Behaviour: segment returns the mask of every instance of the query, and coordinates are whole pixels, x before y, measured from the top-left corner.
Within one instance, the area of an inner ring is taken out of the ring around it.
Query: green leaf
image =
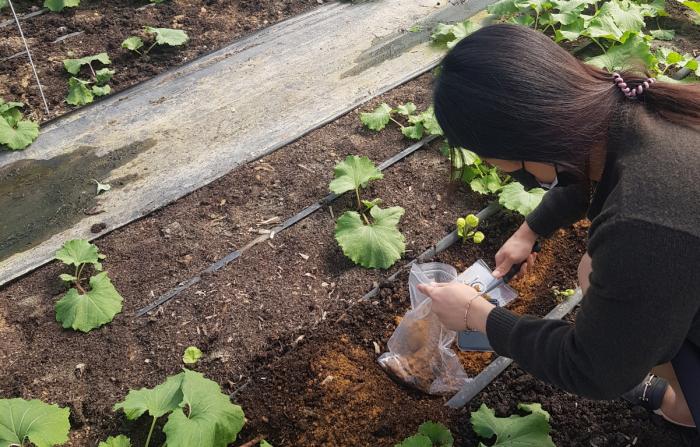
[[[91,89],[92,93],[96,96],[102,96],[107,95],[112,92],[111,91],[111,87],[108,85],[101,86],[93,85]]]
[[[522,215],[526,216],[536,208],[539,204],[546,191],[540,188],[534,188],[526,192],[524,188],[519,182],[513,182],[504,186],[499,196],[499,203],[506,208],[510,210],[516,211]]]
[[[420,32],[423,30],[423,26],[417,24],[412,26],[408,29],[408,31],[413,33]]]
[[[405,126],[401,128],[402,134],[408,138],[416,140],[420,140],[423,136],[424,130],[423,124],[419,122],[414,125],[410,126]]]
[[[359,213],[352,211],[347,211],[336,221],[335,236],[344,254],[357,264],[369,268],[389,268],[399,259],[405,250],[405,239],[397,227],[401,217],[404,213],[404,209],[400,207],[392,207],[384,209],[374,205],[369,212],[372,222],[368,225],[363,222],[362,217]]]
[[[74,276],[69,274],[60,274],[59,277],[62,281],[67,282],[72,282],[77,281],[77,277]]]
[[[655,56],[651,53],[649,43],[640,37],[636,36],[626,40],[625,44],[617,45],[611,48],[604,54],[589,59],[585,62],[612,71],[618,71],[625,68],[629,68],[634,60],[642,61],[645,65],[649,67],[653,65],[655,61]]]
[[[452,48],[465,37],[472,33],[481,27],[470,20],[465,20],[465,21],[452,24],[439,23],[434,30],[431,36],[433,43],[440,45],[444,45],[448,48]]]
[[[115,73],[116,73],[116,71],[105,67],[96,71],[96,81],[98,85],[103,85],[110,81]]]
[[[68,433],[70,429],[69,418],[70,412],[68,408],[61,408],[56,405],[47,404],[39,400],[26,400],[18,398],[12,399],[0,399],[0,446],[5,447],[26,445],[27,441],[38,447],[49,447],[64,444],[68,439]]]
[[[115,315],[121,311],[123,299],[112,284],[105,271],[89,278],[90,290],[83,295],[75,288],[71,288],[56,304],[56,320],[62,323],[63,328],[70,328],[84,332],[89,331],[112,321]]]
[[[75,59],[69,59],[63,60],[64,67],[69,73],[73,75],[77,75],[83,65],[91,64],[91,62],[98,61],[105,65],[111,64],[108,54],[103,52],[98,54],[81,58]]]
[[[156,35],[156,43],[160,45],[180,46],[186,43],[190,39],[185,31],[181,30],[166,28],[156,28],[148,26],[144,29],[148,33]]]
[[[465,218],[465,224],[471,228],[476,228],[479,224],[479,219],[476,215],[472,214],[468,214]]]
[[[205,378],[202,374],[185,369],[181,387],[183,399],[178,408],[171,413],[163,429],[168,447],[224,447],[236,440],[238,434],[243,427],[245,418],[241,407],[231,403],[229,397],[221,392],[219,385],[215,382]]]
[[[11,110],[16,109],[20,109],[24,107],[24,103],[20,102],[4,102],[1,97],[0,100],[0,114],[3,114]]]
[[[555,30],[555,42],[568,41],[573,41],[578,39],[581,35],[585,27],[583,20],[578,20],[573,23],[567,25],[563,25],[560,29]]]
[[[31,144],[38,136],[39,132],[39,127],[37,123],[29,120],[18,120],[13,116],[10,123],[4,116],[0,116],[0,145],[5,145],[12,150],[20,150],[25,148]],[[7,111],[8,114],[12,112]]]
[[[526,416],[513,415],[507,418],[497,418],[493,410],[482,404],[479,410],[471,413],[471,422],[474,430],[480,437],[488,439],[496,435],[496,441],[492,446],[505,447],[556,447],[549,435],[550,427],[544,411],[536,411]],[[522,409],[527,411],[527,407]]]
[[[485,238],[485,237],[484,233],[480,231],[476,231],[473,235],[473,242],[477,244],[480,244]]]
[[[44,7],[48,8],[51,12],[58,12],[63,11],[64,8],[68,8],[75,7],[79,6],[81,0],[44,0]]]
[[[433,135],[443,135],[443,132],[439,125],[437,120],[435,116],[433,106],[431,106],[423,112],[417,115],[410,116],[408,121],[412,124],[416,124],[420,123],[428,134]]]
[[[99,443],[98,447],[131,447],[131,441],[126,435],[120,435],[116,437],[108,437],[107,440]]]
[[[532,404],[519,403],[517,408],[528,413],[533,413],[540,414],[544,416],[546,421],[549,422],[550,420],[550,415],[547,411],[543,409],[541,403],[530,403]],[[572,289],[567,289],[570,290]]]
[[[87,263],[94,264],[99,262],[99,251],[97,246],[83,239],[76,239],[65,242],[63,246],[56,252],[55,259],[60,261],[68,265],[72,265],[76,267]]]
[[[194,346],[190,346],[184,351],[183,358],[183,362],[188,365],[192,365],[197,363],[197,362],[203,355],[202,351],[198,348]]]
[[[680,3],[689,8],[693,11],[698,14],[700,14],[700,2],[696,1],[686,0],[680,0]]]
[[[360,114],[360,119],[363,124],[370,129],[376,131],[380,131],[389,123],[392,111],[392,108],[385,103],[380,104],[373,112],[364,112]]]
[[[382,201],[380,198],[376,198],[371,201],[365,200],[361,200],[361,202],[365,207],[368,210],[375,206],[381,205]]]
[[[406,103],[399,105],[396,110],[399,114],[403,115],[408,117],[409,116],[416,112],[417,108],[413,102],[406,102]]]
[[[418,430],[418,433],[426,436],[431,440],[431,445],[438,447],[452,447],[454,443],[454,439],[449,429],[442,424],[430,421],[421,424]]]
[[[118,403],[113,406],[113,411],[123,410],[128,420],[134,420],[138,418],[147,411],[152,418],[157,418],[169,413],[178,408],[183,399],[183,395],[181,389],[184,373],[180,373],[169,377],[161,384],[151,389],[147,388],[142,388],[138,390],[130,390],[124,401]]]
[[[136,36],[130,36],[122,42],[121,47],[132,51],[136,51],[142,47],[143,47],[144,43],[140,37]]]
[[[667,41],[673,40],[675,37],[675,30],[672,29],[668,30],[658,29],[660,30],[654,30],[650,31],[650,33],[654,39],[660,40]]]
[[[515,4],[515,0],[501,0],[492,4],[487,7],[487,12],[496,16],[501,17],[506,15],[518,13],[519,9]]]
[[[94,96],[90,89],[86,85],[90,83],[74,77],[69,78],[69,92],[66,101],[69,104],[79,106],[93,102]]]
[[[334,180],[329,184],[330,191],[338,195],[353,190],[366,187],[371,180],[375,180],[383,178],[383,174],[379,171],[371,160],[365,156],[361,156],[350,155],[343,161],[337,164],[334,169]]]
[[[428,436],[422,434],[418,434],[407,438],[402,442],[400,444],[396,444],[395,447],[433,447],[433,444],[431,440]]]
[[[8,4],[7,0],[0,0],[0,9],[5,8]]]

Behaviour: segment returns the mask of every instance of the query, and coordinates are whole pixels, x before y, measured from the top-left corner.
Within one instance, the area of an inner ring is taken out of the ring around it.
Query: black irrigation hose
[[[135,316],[142,316],[151,311],[175,297],[185,290],[201,281],[202,277],[217,271],[240,257],[246,251],[253,246],[265,241],[273,237],[277,234],[287,229],[336,199],[338,195],[331,193],[317,202],[307,207],[278,226],[272,229],[269,235],[260,236],[241,248],[231,252],[219,260],[213,263],[199,274],[179,284],[159,297],[153,302],[135,312]],[[438,138],[438,136],[433,135],[413,144],[381,163],[377,168],[382,171],[386,169]]]
[[[684,67],[679,70],[673,77],[676,80],[681,80],[688,76],[692,71],[689,69]],[[696,61],[700,62],[700,56],[698,56],[697,58],[696,56]]]
[[[20,20],[28,19],[36,16],[41,15],[48,11],[48,8],[44,8],[37,11],[23,15],[18,17]],[[15,23],[14,19],[11,19],[0,22],[0,28],[3,28],[7,26],[11,25]]]

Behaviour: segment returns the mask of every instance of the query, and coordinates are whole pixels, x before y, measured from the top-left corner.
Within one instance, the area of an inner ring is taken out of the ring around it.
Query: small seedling
[[[558,302],[562,302],[566,300],[566,298],[572,296],[576,293],[574,289],[570,289],[560,290],[557,286],[553,286],[551,289],[553,294],[555,298]]]
[[[263,440],[260,441],[259,447],[273,447],[270,443],[263,439]]]
[[[98,447],[132,447],[130,439],[124,435],[120,435],[115,437],[108,437],[106,441],[103,441],[99,443]]]
[[[107,84],[112,78],[116,71],[105,67],[95,70],[92,63],[98,62],[104,65],[110,65],[111,61],[107,53],[100,53],[95,55],[76,59],[69,59],[63,60],[64,67],[69,74],[73,75],[69,80],[69,90],[66,102],[71,105],[80,106],[93,102],[95,96],[103,96],[111,93],[111,87]],[[85,80],[78,77],[79,73],[84,66],[89,68],[91,79]]]
[[[57,321],[62,323],[63,327],[86,332],[111,322],[116,314],[121,312],[123,299],[111,282],[100,261],[105,259],[105,255],[101,254],[96,246],[83,239],[77,239],[66,242],[57,252],[55,258],[67,265],[75,268],[73,274],[66,273],[59,275],[61,280],[73,286],[68,291],[55,305]],[[91,266],[97,273],[89,278],[89,289],[84,284],[83,272],[86,266]]]
[[[143,56],[147,54],[157,45],[182,46],[190,39],[185,31],[181,30],[166,28],[157,28],[148,26],[143,29],[146,34],[155,36],[154,42],[144,51],[139,51],[144,45],[144,41],[138,36],[130,36],[122,42],[122,48],[135,52]]]
[[[428,421],[420,425],[417,434],[409,437],[399,444],[396,444],[395,447],[452,447],[454,444],[454,439],[449,429],[442,424]]]
[[[25,148],[31,144],[38,136],[39,132],[39,128],[38,124],[30,120],[26,120],[20,109],[24,107],[24,104],[20,102],[6,102],[0,97],[0,147],[8,148],[10,150],[20,150]]]
[[[44,0],[44,7],[48,8],[51,12],[60,12],[67,8],[71,8],[76,7],[80,5],[80,0]]]
[[[414,103],[408,101],[394,109],[384,102],[372,112],[365,112],[360,114],[360,120],[369,130],[379,131],[385,128],[387,124],[391,121],[398,125],[403,135],[414,140],[419,140],[426,135],[442,135],[442,130],[438,124],[432,106],[423,112],[416,114],[417,109]],[[403,116],[407,122],[405,125],[393,116],[397,114]]]
[[[0,446],[26,446],[30,444],[42,447],[48,447],[62,445],[68,441],[68,435],[70,428],[69,417],[71,411],[67,408],[61,408],[54,404],[47,404],[39,400],[26,400],[18,398],[11,399],[0,399]]]
[[[355,263],[368,268],[388,268],[398,260],[405,251],[405,238],[398,229],[398,224],[404,212],[403,208],[397,206],[383,209],[378,205],[382,202],[379,198],[371,201],[361,199],[361,189],[366,187],[370,181],[383,178],[383,174],[375,166],[368,157],[360,157],[351,155],[334,167],[335,179],[330,183],[329,187],[332,192],[339,195],[354,189],[357,207],[357,211],[345,211],[336,222],[335,237],[344,253],[349,258]]]
[[[222,393],[218,384],[206,378],[200,373],[187,370],[167,378],[165,382],[151,389],[130,390],[125,400],[114,405],[113,411],[123,410],[128,420],[135,420],[147,412],[152,419],[145,446],[149,447],[151,438],[157,421],[161,416],[169,415],[163,429],[168,447],[221,447],[233,443],[244,424],[245,419],[243,411],[240,406],[231,403],[228,395]]]
[[[198,348],[194,346],[190,346],[184,351],[183,358],[183,362],[187,365],[192,365],[196,364],[203,355],[202,351]]]
[[[494,447],[518,446],[545,447],[556,447],[549,434],[551,428],[549,424],[550,414],[543,410],[540,403],[527,404],[519,403],[518,409],[528,414],[524,416],[515,415],[505,418],[496,417],[494,411],[484,404],[476,411],[471,413],[471,422],[473,429],[477,435],[485,439],[491,439],[495,437],[495,443],[490,444]]]
[[[106,183],[102,183],[94,179],[93,180],[96,184],[96,195],[98,195],[102,193],[102,192],[106,192],[111,190],[111,185]]]
[[[449,49],[453,48],[457,43],[467,36],[480,28],[480,25],[474,23],[470,20],[466,20],[455,24],[449,24],[439,23],[436,27],[431,37],[433,43],[438,46],[443,46]]]
[[[479,245],[486,238],[482,231],[476,231],[479,224],[479,219],[475,214],[470,214],[462,218],[458,218],[456,223],[458,236],[461,238],[464,243],[470,240]]]

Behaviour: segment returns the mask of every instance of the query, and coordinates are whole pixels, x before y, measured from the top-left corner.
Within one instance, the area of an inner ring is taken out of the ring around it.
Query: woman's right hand
[[[495,260],[496,266],[493,272],[494,277],[499,278],[503,276],[510,270],[513,265],[525,261],[522,266],[518,276],[526,274],[528,268],[534,264],[537,254],[532,252],[533,247],[538,237],[537,233],[533,232],[525,221],[520,227],[503,245],[495,255]]]

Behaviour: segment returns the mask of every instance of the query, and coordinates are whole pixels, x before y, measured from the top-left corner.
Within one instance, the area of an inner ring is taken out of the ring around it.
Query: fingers
[[[417,287],[418,291],[430,297],[434,288],[432,285],[424,284],[418,284]]]
[[[492,273],[495,278],[500,278],[506,274],[510,269],[514,263],[508,259],[505,258],[500,261],[496,258],[496,266]]]

